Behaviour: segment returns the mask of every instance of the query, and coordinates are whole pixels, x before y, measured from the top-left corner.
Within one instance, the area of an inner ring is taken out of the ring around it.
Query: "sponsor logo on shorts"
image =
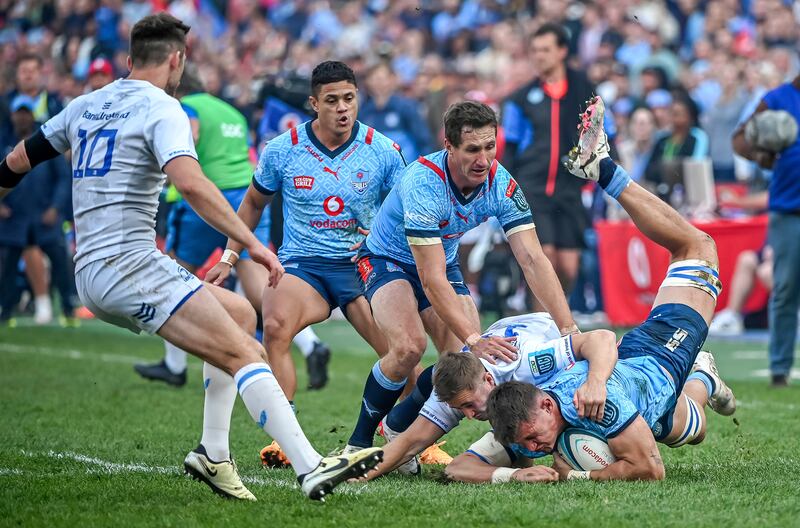
[[[314,183],[314,177],[306,175],[301,176],[294,176],[294,183],[295,189],[312,190]]]
[[[353,189],[359,194],[363,194],[366,190],[368,186],[370,180],[368,171],[360,169],[352,174],[350,179]]]
[[[184,282],[188,282],[192,279],[192,275],[189,271],[184,268],[180,266],[179,265],[178,272],[179,274],[184,281]]]
[[[328,196],[323,202],[323,208],[328,215],[333,217],[337,216],[343,212],[344,208],[344,203],[341,197],[335,196]]]
[[[404,273],[404,270],[398,265],[392,262],[387,262],[386,264],[386,268],[387,272],[399,272]]]
[[[370,257],[364,257],[358,261],[357,266],[357,270],[362,280],[366,284],[370,276],[374,270],[374,268],[370,261]]]
[[[308,223],[312,228],[319,229],[353,229],[357,227],[357,220],[353,218],[349,219],[333,220],[330,219],[320,220],[312,220]]]
[[[673,352],[679,347],[688,335],[688,332],[680,328],[675,331],[673,335],[664,346],[669,350]]]

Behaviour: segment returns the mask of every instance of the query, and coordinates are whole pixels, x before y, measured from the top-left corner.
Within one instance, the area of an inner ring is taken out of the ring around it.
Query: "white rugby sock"
[[[165,345],[165,355],[164,359],[167,367],[173,374],[179,374],[185,371],[187,367],[187,353],[183,350],[167,341],[164,341]]]
[[[241,397],[252,417],[266,433],[275,439],[291,463],[296,473],[302,475],[311,471],[317,466],[322,458],[311,445],[302,430],[280,386],[266,363],[260,362],[247,365],[236,372],[234,379]]]
[[[203,375],[205,390],[203,425],[201,443],[205,448],[207,454],[211,460],[218,462],[230,459],[229,440],[230,421],[237,394],[236,385],[232,377],[220,369],[208,363],[203,364]]]
[[[294,337],[293,342],[299,349],[304,357],[308,357],[312,353],[315,343],[319,341],[318,337],[310,325],[302,330]]]

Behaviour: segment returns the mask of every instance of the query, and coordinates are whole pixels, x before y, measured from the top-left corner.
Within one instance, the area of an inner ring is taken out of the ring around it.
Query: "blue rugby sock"
[[[599,161],[599,178],[598,182],[603,189],[613,198],[618,199],[623,190],[629,185],[632,180],[626,171],[615,163],[609,158],[605,158]]]
[[[395,406],[387,415],[386,422],[390,429],[396,432],[403,432],[410,426],[417,417],[425,402],[433,391],[432,383],[433,365],[423,370],[418,378],[416,385],[411,395]]]
[[[716,387],[714,380],[706,373],[702,371],[697,371],[687,376],[687,382],[691,380],[698,380],[702,382],[706,387],[709,399],[714,391]]]
[[[406,379],[396,382],[388,379],[380,369],[380,360],[374,365],[365,385],[361,406],[360,414],[354,431],[349,440],[348,445],[366,448],[372,446],[374,434],[379,423],[389,412],[397,401],[406,383]]]

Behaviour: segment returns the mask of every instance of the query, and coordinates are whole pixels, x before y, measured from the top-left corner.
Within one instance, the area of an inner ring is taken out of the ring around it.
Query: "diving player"
[[[626,210],[642,233],[671,252],[671,264],[646,321],[623,337],[618,347],[619,360],[608,382],[604,416],[599,423],[579,416],[570,404],[587,376],[587,365],[579,363],[538,388],[526,383],[512,382],[498,386],[489,396],[487,408],[495,439],[505,446],[515,445],[532,452],[553,452],[558,435],[567,427],[576,425],[603,435],[617,461],[598,471],[574,471],[556,454],[554,465],[560,479],[629,480],[661,480],[665,472],[656,441],[675,447],[702,442],[705,434],[704,404],[723,415],[735,413],[736,403],[733,393],[720,378],[710,354],[698,355],[707,334],[721,287],[716,247],[711,237],[690,225],[676,211],[632,181],[625,171],[611,161],[602,124],[604,108],[601,100],[595,96],[582,116],[580,145],[570,154],[569,169],[576,176],[595,181]],[[514,472],[504,472],[492,480],[510,480]]]

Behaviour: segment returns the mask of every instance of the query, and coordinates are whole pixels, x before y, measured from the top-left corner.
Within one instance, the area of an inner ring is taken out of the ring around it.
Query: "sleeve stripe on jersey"
[[[373,140],[374,130],[375,132],[374,128],[370,127],[369,127],[366,134],[365,138],[365,142],[367,145],[371,145]]]
[[[437,237],[433,238],[413,237],[408,236],[407,240],[410,245],[414,245],[418,246],[425,245],[431,245],[442,244],[441,238]]]
[[[165,159],[163,166],[161,168],[163,173],[164,166],[165,168],[171,161],[180,157],[185,157],[183,156],[189,157],[194,160],[198,162],[196,155],[183,149],[183,150],[173,153],[169,158]]]
[[[632,424],[635,419],[640,415],[636,412],[624,423],[613,432],[611,433],[607,433],[606,436],[608,439],[616,437],[630,425]]]
[[[444,171],[437,165],[426,158],[420,156],[417,161],[433,171],[440,177],[443,182],[446,182],[446,176]]]
[[[489,465],[493,465],[489,460],[482,455],[474,451],[474,450],[469,449],[464,453],[467,453],[475,456],[481,460],[483,462]]]
[[[490,189],[492,185],[497,171],[498,165],[498,163],[496,159],[493,162],[489,172],[488,179],[488,188]]]
[[[536,226],[533,221],[532,216],[528,215],[526,216],[510,222],[504,225],[503,229],[507,237],[515,233],[528,229],[532,229]]]
[[[252,180],[252,184],[254,188],[262,194],[268,196],[274,195],[276,191],[269,190],[258,182],[255,177]]]
[[[290,132],[292,145],[297,145],[299,142],[298,133],[296,127],[292,127]]]

